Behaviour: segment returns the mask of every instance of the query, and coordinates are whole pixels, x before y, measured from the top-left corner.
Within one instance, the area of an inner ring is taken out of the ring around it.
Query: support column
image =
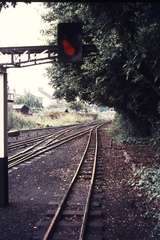
[[[7,83],[7,73],[5,68],[0,68],[0,207],[4,207],[8,205],[8,113],[8,102]]]

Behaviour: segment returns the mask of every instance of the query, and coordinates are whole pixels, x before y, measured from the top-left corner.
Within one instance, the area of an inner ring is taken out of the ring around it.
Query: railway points
[[[52,239],[54,240],[70,238],[73,239],[84,239],[91,240],[107,239],[108,234],[110,236],[114,235],[111,219],[113,219],[115,214],[116,204],[120,204],[118,208],[123,212],[123,207],[121,204],[121,198],[123,198],[123,205],[135,197],[125,182],[130,174],[130,165],[132,162],[130,147],[118,145],[106,134],[105,129],[111,123],[107,123],[96,130],[97,125],[94,123],[89,125],[73,126],[57,130],[53,130],[53,135],[61,135],[66,141],[56,140],[60,145],[40,154],[20,163],[16,166],[11,167],[9,171],[9,176],[11,200],[11,204],[7,209],[0,208],[0,212],[1,216],[0,221],[1,226],[7,231],[8,240],[12,239],[37,240],[43,239],[48,240]],[[121,224],[119,224],[123,229],[123,224],[126,220],[126,225],[127,232],[130,227],[136,228],[139,235],[138,224],[129,218],[131,210],[129,207],[124,207],[125,215],[120,214]],[[38,135],[38,142],[40,136],[52,137],[46,130],[43,134],[34,133],[34,141]],[[142,226],[142,231],[146,231],[149,227],[148,223],[144,219],[145,226],[145,230]],[[115,199],[115,193],[119,195],[120,202]],[[5,239],[5,232],[0,231],[0,235]],[[77,178],[74,175],[79,172],[76,183],[72,180]],[[130,157],[130,161],[126,162],[126,154]],[[49,148],[55,144],[54,141],[49,143]],[[31,140],[26,130],[26,139]],[[137,209],[135,217],[133,211],[132,213],[135,218],[139,213]],[[20,228],[19,221],[25,222]],[[68,189],[73,187],[71,194]],[[50,230],[55,223],[54,230]],[[80,161],[85,161],[81,166]],[[98,142],[96,146],[96,134]],[[87,153],[87,145],[90,149]],[[81,132],[78,137],[75,135]],[[116,171],[118,166],[119,172]],[[24,142],[24,138],[20,140]],[[89,137],[91,142],[89,145]],[[144,145],[142,150],[144,153]],[[46,140],[51,142],[51,139]],[[95,159],[96,161],[92,166]]]

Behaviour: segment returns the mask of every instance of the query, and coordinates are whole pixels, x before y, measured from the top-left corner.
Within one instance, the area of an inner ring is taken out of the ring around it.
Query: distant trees
[[[7,8],[11,6],[15,7],[16,5],[16,1],[9,2],[6,1],[0,2],[0,12],[2,8]]]
[[[18,1],[8,1],[10,2],[6,1],[2,1],[1,3],[0,1],[0,10],[1,12],[2,8],[7,8],[11,6],[14,7],[17,5]],[[26,3],[31,3],[31,1],[23,1]]]
[[[69,103],[69,108],[77,112],[82,111],[80,110],[85,110],[86,109],[84,104],[82,102],[78,101],[73,101]]]
[[[55,96],[59,98],[63,97],[68,101],[74,101],[77,96],[81,99],[88,102],[113,107],[134,125],[139,131],[148,134],[154,122],[158,120],[160,115],[159,111],[160,101],[160,15],[160,3],[156,2],[151,3],[137,2],[118,2],[114,3],[110,2],[78,3],[57,3],[50,3],[48,15],[42,17],[46,22],[50,23],[50,27],[45,34],[48,34],[49,42],[56,44],[56,27],[55,20],[62,21],[83,21],[84,43],[94,43],[97,47],[100,53],[95,57],[87,57],[82,65],[65,65],[57,63],[47,70],[51,85],[56,89]]]
[[[26,92],[25,94],[16,98],[15,103],[20,104],[25,104],[30,107],[33,108],[43,108],[42,102],[41,98],[37,97],[29,92]]]

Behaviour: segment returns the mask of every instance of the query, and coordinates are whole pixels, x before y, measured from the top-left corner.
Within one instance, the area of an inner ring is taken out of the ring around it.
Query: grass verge
[[[13,112],[11,123],[12,121],[11,129],[19,129],[17,130],[23,129],[40,128],[54,126],[62,126],[79,123],[87,122],[95,120],[97,117],[97,115],[95,114],[87,114],[67,113],[62,113],[58,112],[54,113],[50,113],[42,114],[44,113],[38,114],[28,115],[24,115],[20,113]]]
[[[145,215],[146,219],[152,217],[150,218],[154,218],[156,223],[154,228],[151,233],[151,236],[149,236],[149,239],[153,239],[157,240],[160,239],[160,211],[159,207],[160,195],[160,170],[159,165],[156,165],[152,167],[135,167],[134,165],[133,172],[133,178],[129,181],[129,185],[135,189],[135,190],[138,189],[143,190],[146,196],[146,201],[151,207],[153,201],[154,203],[153,207],[152,207],[146,211]]]

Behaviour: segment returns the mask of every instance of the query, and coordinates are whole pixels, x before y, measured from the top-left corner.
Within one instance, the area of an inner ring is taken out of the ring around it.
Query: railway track
[[[13,151],[14,150],[25,148],[29,146],[37,143],[38,144],[39,142],[39,144],[50,139],[55,139],[59,136],[63,135],[68,132],[72,130],[73,129],[62,129],[64,130],[60,130],[60,131],[47,134],[42,135],[38,137],[33,137],[23,140],[16,141],[16,143],[14,143],[10,144],[8,148],[9,152]]]
[[[52,134],[48,136],[47,135],[45,139],[40,140],[32,146],[8,158],[8,167],[9,169],[18,165],[26,161],[33,159],[33,158],[52,150],[53,149],[61,145],[74,139],[78,137],[80,137],[88,133],[94,126],[95,125],[88,127],[83,130],[77,132],[69,135],[68,134],[69,131],[73,130],[73,127],[72,129],[68,129],[62,130],[56,134]],[[62,137],[62,136],[67,133],[68,136]]]
[[[93,125],[97,123],[91,122],[93,123],[85,124],[84,126],[84,124],[69,126],[67,128],[60,130],[56,132],[55,133],[55,129],[53,128],[50,129],[49,133],[41,134],[43,135],[38,136],[30,137],[24,140],[17,140],[17,141],[13,143],[14,142],[9,142],[8,145],[8,151],[11,152],[15,150],[25,148],[38,142],[42,140],[42,141],[46,139],[54,137],[54,134],[60,134],[60,133],[64,134],[75,129],[82,128],[88,126],[95,126]],[[34,130],[31,131],[33,132],[36,130],[34,129]],[[28,130],[29,133],[31,130]],[[25,131],[24,129],[22,132]],[[48,130],[46,131],[48,132]]]
[[[61,201],[43,237],[43,240],[67,240],[65,239],[80,240],[86,239],[89,240],[97,240],[101,239],[102,230],[101,215],[101,210],[99,204],[96,207],[97,201],[97,197],[100,197],[98,189],[98,179],[96,179],[96,170],[97,174],[101,172],[103,167],[101,164],[97,165],[98,145],[98,129],[102,124],[89,130],[89,135],[87,144],[85,150],[72,180],[68,187],[68,188]]]

